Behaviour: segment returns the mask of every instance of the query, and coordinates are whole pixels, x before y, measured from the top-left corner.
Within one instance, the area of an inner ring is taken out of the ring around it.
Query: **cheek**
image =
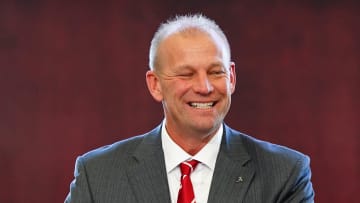
[[[227,94],[231,93],[232,90],[231,85],[227,80],[220,80],[222,81],[218,81],[213,83],[214,87],[216,87],[217,91],[222,94]]]
[[[188,90],[191,86],[189,82],[179,80],[176,80],[172,81],[167,81],[165,85],[163,86],[165,87],[163,90],[165,98],[166,97],[168,97],[168,99],[176,99],[182,97]]]
[[[187,80],[179,80],[181,79],[174,81],[173,82],[170,88],[171,91],[175,91],[179,93],[185,92],[191,88],[192,86],[192,82]]]

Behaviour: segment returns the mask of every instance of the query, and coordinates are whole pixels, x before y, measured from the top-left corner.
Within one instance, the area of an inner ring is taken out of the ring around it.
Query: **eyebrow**
[[[221,62],[214,62],[212,63],[208,66],[206,67],[210,69],[216,67],[225,67],[223,63]],[[190,69],[194,69],[194,67],[190,65],[188,65],[184,64],[186,65],[181,65],[176,68],[179,70]]]

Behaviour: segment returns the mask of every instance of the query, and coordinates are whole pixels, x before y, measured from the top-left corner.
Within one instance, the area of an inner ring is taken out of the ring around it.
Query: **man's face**
[[[171,35],[160,44],[158,50],[158,69],[153,76],[155,92],[152,92],[153,97],[158,101],[162,101],[165,114],[167,131],[180,134],[184,132],[193,132],[205,134],[211,134],[215,132],[221,124],[230,107],[231,99],[231,95],[235,88],[235,66],[228,61],[223,61],[223,48],[219,39],[199,31],[191,34],[178,33]]]

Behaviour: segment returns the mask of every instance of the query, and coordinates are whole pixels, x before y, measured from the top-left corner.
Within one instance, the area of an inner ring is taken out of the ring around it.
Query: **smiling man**
[[[231,96],[235,89],[236,80],[235,65],[230,59],[230,46],[223,32],[215,22],[201,15],[190,15],[188,16],[179,16],[161,25],[155,34],[150,46],[149,63],[150,69],[146,74],[146,80],[149,91],[155,100],[162,103],[164,112],[164,120],[160,125],[150,132],[97,149],[79,157],[76,162],[75,179],[71,184],[69,194],[65,202],[171,202],[175,203],[238,202],[313,202],[314,194],[310,178],[311,174],[308,157],[291,149],[255,139],[232,129],[223,123],[224,118],[229,110],[231,103]]]
[[[147,83],[151,94],[158,101],[163,103],[165,118],[165,126],[168,133],[172,140],[188,153],[194,155],[205,146],[214,135],[219,128],[230,107],[231,99],[231,95],[234,91],[235,87],[235,68],[234,63],[230,63],[229,52],[224,52],[221,50],[226,50],[226,46],[222,39],[213,31],[207,31],[207,26],[192,28],[190,27],[181,31],[183,24],[178,21],[178,28],[173,28],[172,33],[160,42],[157,47],[157,56],[154,63],[155,65],[150,64],[151,70],[147,72]]]

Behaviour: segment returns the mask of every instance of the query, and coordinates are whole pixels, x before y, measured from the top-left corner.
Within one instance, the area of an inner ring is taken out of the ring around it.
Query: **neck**
[[[193,132],[185,132],[179,133],[176,131],[166,128],[168,129],[166,129],[171,139],[185,151],[189,154],[193,156],[199,152],[215,135],[218,129],[218,128],[209,132],[205,133]]]

